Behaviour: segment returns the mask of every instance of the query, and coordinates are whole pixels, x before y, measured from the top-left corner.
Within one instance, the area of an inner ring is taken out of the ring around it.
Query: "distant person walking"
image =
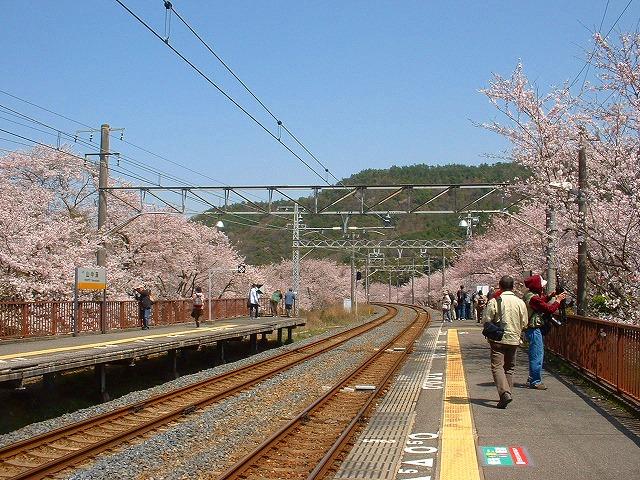
[[[456,295],[451,292],[447,290],[449,297],[451,301],[451,307],[450,312],[452,320],[457,320],[458,318],[458,309],[457,311],[458,304]]]
[[[293,288],[289,288],[287,292],[285,293],[284,298],[286,316],[289,317],[291,316],[291,311],[295,302],[296,298],[296,296],[292,289]]]
[[[467,318],[466,313],[465,306],[466,302],[466,298],[465,298],[467,294],[464,288],[464,285],[460,285],[460,287],[456,293],[457,309],[457,316],[459,320],[463,320]]]
[[[451,313],[451,307],[452,307],[450,298],[447,290],[445,290],[442,297],[441,302],[441,306],[443,318],[443,322],[452,322]]]
[[[501,340],[489,340],[491,351],[491,369],[494,381],[498,391],[499,397],[497,408],[504,409],[512,400],[513,378],[516,362],[516,352],[519,345],[522,332],[528,322],[527,308],[524,302],[513,293],[514,279],[510,276],[503,276],[499,281],[500,291],[488,303],[484,315],[484,320],[499,324],[505,329]]]
[[[199,319],[203,312],[204,306],[204,295],[201,287],[196,287],[194,293],[192,297],[192,301],[193,305],[191,315],[195,319],[196,327],[200,327],[200,323]]]
[[[251,288],[249,294],[248,302],[249,308],[249,318],[258,318],[259,313],[258,312],[259,307],[260,293],[259,286],[254,283]]]
[[[482,290],[478,290],[477,294],[475,298],[474,306],[476,311],[476,317],[477,323],[482,323],[483,314],[487,304],[487,298],[483,294]]]
[[[151,316],[151,309],[154,302],[151,298],[150,290],[145,289],[144,285],[140,285],[134,289],[134,299],[138,302],[139,318],[143,330],[149,329],[149,325]]]

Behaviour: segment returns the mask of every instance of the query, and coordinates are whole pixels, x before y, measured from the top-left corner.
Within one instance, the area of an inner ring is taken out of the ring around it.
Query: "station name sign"
[[[106,269],[102,267],[76,267],[76,288],[84,290],[102,290],[106,289]]]

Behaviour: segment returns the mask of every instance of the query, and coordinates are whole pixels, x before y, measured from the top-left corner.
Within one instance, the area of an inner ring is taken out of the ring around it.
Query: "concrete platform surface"
[[[65,336],[19,342],[0,342],[0,382],[14,381],[40,375],[127,359],[135,358],[182,348],[195,348],[238,337],[251,336],[255,342],[255,336],[262,334],[267,335],[279,330],[281,335],[283,329],[291,329],[305,324],[305,320],[300,318],[272,317],[260,317],[256,319],[239,317],[235,318],[203,323],[197,329],[193,323],[167,326],[153,326],[148,330],[133,329],[122,331],[115,331],[105,334],[92,334],[75,337]]]
[[[527,351],[519,349],[513,402],[504,410],[497,409],[498,394],[491,375],[488,343],[481,334],[480,324],[470,321],[441,324],[440,313],[432,312],[434,320],[416,344],[406,363],[373,414],[335,478],[339,479],[458,480],[536,479],[555,480],[628,480],[640,478],[640,429],[624,425],[578,388],[560,376],[544,371],[544,383],[549,387],[545,392],[525,388],[528,371]]]

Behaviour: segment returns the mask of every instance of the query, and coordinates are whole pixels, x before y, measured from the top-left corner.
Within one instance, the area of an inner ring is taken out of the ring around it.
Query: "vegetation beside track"
[[[318,310],[301,311],[299,315],[307,320],[306,326],[299,327],[294,330],[294,341],[306,339],[316,335],[324,333],[333,329],[343,327],[353,323],[359,318],[364,318],[373,314],[375,310],[373,306],[369,305],[363,305],[359,306],[358,316],[357,314],[345,311],[342,305],[335,304],[326,308]]]

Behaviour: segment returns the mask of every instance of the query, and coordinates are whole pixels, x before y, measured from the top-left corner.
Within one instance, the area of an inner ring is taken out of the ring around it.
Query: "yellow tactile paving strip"
[[[447,360],[442,427],[440,469],[439,480],[479,480],[481,477],[476,453],[475,434],[472,421],[471,410],[466,383],[457,329],[448,329]]]
[[[23,358],[49,354],[88,349],[136,342],[143,339],[173,338],[192,333],[201,333],[209,331],[217,331],[235,327],[236,325],[226,325],[210,327],[203,327],[196,329],[177,332],[139,336],[130,338],[80,345],[68,346],[42,350],[16,353],[0,356],[0,360],[7,360],[15,358]]]

